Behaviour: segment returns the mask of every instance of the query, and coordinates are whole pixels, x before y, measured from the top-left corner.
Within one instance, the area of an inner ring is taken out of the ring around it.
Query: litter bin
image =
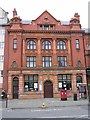
[[[77,101],[77,94],[74,94],[74,101]]]
[[[67,100],[67,91],[63,89],[63,90],[60,91],[61,100]]]

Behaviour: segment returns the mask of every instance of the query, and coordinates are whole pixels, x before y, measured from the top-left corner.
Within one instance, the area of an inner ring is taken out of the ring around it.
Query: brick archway
[[[44,98],[53,98],[53,84],[50,80],[46,80],[48,81],[45,81],[44,86]]]

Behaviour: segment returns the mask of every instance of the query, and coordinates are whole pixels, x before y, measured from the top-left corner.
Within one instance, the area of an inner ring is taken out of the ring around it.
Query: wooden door
[[[44,84],[44,98],[52,98],[53,96],[53,85],[51,81],[46,81]]]
[[[18,86],[19,82],[17,77],[16,76],[13,80],[13,99],[18,99],[18,89],[19,87]]]

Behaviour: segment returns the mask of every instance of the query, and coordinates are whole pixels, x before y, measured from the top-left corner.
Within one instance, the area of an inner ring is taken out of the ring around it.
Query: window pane
[[[76,48],[79,48],[79,40],[77,38],[75,42],[76,42]]]
[[[34,56],[30,57],[27,57],[26,60],[27,67],[36,67],[36,57]]]
[[[0,61],[3,62],[4,60],[4,56],[2,55],[0,55]]]
[[[25,92],[32,91],[38,91],[38,75],[25,75],[24,80],[25,78],[24,84],[24,88]]]
[[[15,38],[13,41],[13,48],[16,49],[17,47],[17,40]]]
[[[4,42],[0,42],[0,47],[1,49],[4,48]]]
[[[72,88],[71,83],[71,75],[67,74],[66,75],[62,74],[60,75],[58,75],[58,83],[59,91],[61,89],[65,89],[66,87],[67,90],[71,90],[71,86]]]
[[[62,50],[66,49],[66,47],[65,42],[61,41],[60,40],[57,44],[57,49],[61,49]]]
[[[33,41],[31,40],[27,42],[27,49],[36,49],[36,43]]]
[[[51,61],[51,57],[43,57],[42,61],[43,60],[42,62],[43,64],[43,67],[51,67],[52,63]]]
[[[44,41],[42,44],[42,49],[51,49],[51,43],[48,41]]]

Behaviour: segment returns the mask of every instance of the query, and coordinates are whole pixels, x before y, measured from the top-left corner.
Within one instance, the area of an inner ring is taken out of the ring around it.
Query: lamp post
[[[39,91],[40,89],[40,96],[42,99],[42,80],[40,80]]]

